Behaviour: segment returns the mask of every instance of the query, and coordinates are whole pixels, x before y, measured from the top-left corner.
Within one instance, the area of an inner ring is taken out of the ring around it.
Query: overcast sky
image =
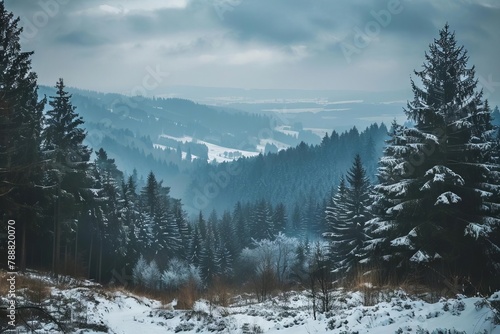
[[[22,44],[25,50],[34,50],[33,65],[41,84],[54,85],[58,77],[63,77],[68,85],[87,89],[130,94],[134,91],[159,94],[172,85],[251,88],[281,88],[386,91],[409,88],[412,71],[421,67],[425,51],[447,21],[456,33],[456,39],[469,51],[470,65],[476,65],[476,73],[493,103],[500,102],[500,40],[500,1],[495,0],[295,0],[18,0],[5,0],[6,7],[20,17],[25,29]]]

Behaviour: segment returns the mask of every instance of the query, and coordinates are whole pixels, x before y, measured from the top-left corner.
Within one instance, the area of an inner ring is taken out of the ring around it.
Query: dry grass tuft
[[[46,282],[42,281],[44,280],[30,278],[25,276],[18,276],[19,280],[18,281],[18,289],[20,288],[24,289],[23,293],[27,300],[33,304],[37,305],[41,305],[45,301],[50,298],[51,294],[51,289]]]
[[[185,310],[192,309],[194,305],[194,304],[199,298],[198,290],[194,281],[189,281],[188,283],[181,287],[178,293],[178,300],[176,308],[179,309]]]
[[[229,284],[222,279],[217,277],[211,285],[206,294],[206,299],[210,301],[210,303],[216,305],[224,307],[228,307],[230,303],[231,298],[234,294]]]
[[[51,294],[51,289],[48,283],[40,279],[27,276],[20,273],[16,273],[15,278],[16,295],[21,296],[25,299],[26,303],[34,305],[40,305],[44,301],[50,298]],[[9,293],[9,283],[7,280],[9,277],[8,273],[4,271],[0,271],[0,295],[5,296]]]
[[[416,296],[429,302],[433,302],[439,299],[444,293],[431,286],[423,284],[421,278],[415,273],[407,275],[403,277],[398,277],[396,273],[387,273],[379,268],[374,267],[356,271],[343,281],[342,287],[348,291],[361,291],[364,295],[364,305],[368,306],[372,306],[382,301],[388,301],[395,290],[401,290],[410,295]]]

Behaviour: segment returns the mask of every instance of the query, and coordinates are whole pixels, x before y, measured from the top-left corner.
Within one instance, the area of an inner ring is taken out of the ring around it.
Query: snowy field
[[[248,295],[232,297],[232,305],[228,307],[215,306],[206,300],[197,300],[191,310],[177,310],[175,300],[163,306],[160,301],[136,296],[120,289],[107,289],[87,281],[73,281],[69,284],[65,283],[65,288],[50,288],[50,302],[46,301],[42,303],[51,313],[56,314],[64,309],[76,327],[71,333],[104,333],[129,334],[140,333],[148,334],[163,333],[275,333],[292,334],[315,333],[369,333],[382,334],[389,333],[446,334],[469,333],[473,334],[500,333],[500,325],[495,323],[495,312],[491,305],[500,306],[500,291],[486,298],[458,296],[452,299],[443,298],[433,304],[399,290],[381,293],[377,295],[379,302],[371,306],[365,306],[365,295],[361,292],[343,292],[339,290],[332,292],[334,302],[332,310],[327,313],[317,315],[317,319],[313,320],[312,303],[307,292],[290,292],[282,294],[262,303],[257,303]],[[60,333],[56,325],[51,323],[36,324],[37,333]],[[51,279],[42,277],[49,285]]]
[[[483,306],[480,298],[467,298],[445,299],[433,304],[409,297],[404,292],[397,292],[388,301],[379,303],[374,306],[363,306],[363,295],[357,291],[339,298],[335,303],[334,310],[326,314],[320,314],[315,321],[312,316],[310,299],[303,294],[292,294],[286,298],[276,298],[267,302],[244,306],[232,306],[227,308],[210,306],[209,302],[202,300],[196,302],[192,311],[184,311],[160,308],[159,302],[116,293],[107,298],[96,296],[96,302],[88,303],[92,321],[106,325],[112,333],[208,333],[212,332],[223,333],[286,333],[291,334],[314,333],[375,333],[379,334],[392,333],[500,333],[500,327],[492,322],[493,313],[490,308]],[[81,294],[86,291],[68,290],[67,294]],[[500,294],[496,293],[489,299],[500,301]]]

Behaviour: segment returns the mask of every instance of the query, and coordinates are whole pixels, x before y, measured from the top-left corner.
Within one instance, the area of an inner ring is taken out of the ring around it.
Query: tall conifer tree
[[[338,192],[334,199],[334,207],[327,209],[327,216],[330,232],[323,234],[331,240],[331,250],[334,268],[338,271],[343,272],[348,272],[357,267],[360,260],[365,257],[365,252],[366,243],[370,238],[366,233],[365,222],[371,218],[370,197],[370,184],[358,153],[355,158],[353,164],[347,174],[347,185],[342,177]]]
[[[17,219],[17,229],[20,234],[19,243],[21,247],[19,251],[21,269],[24,269],[26,262],[26,234],[28,229],[33,227],[39,215],[40,209],[41,187],[43,159],[40,150],[41,132],[43,120],[43,110],[46,100],[39,101],[37,90],[37,75],[31,70],[31,58],[33,52],[21,52],[20,37],[22,29],[19,25],[19,19],[5,9],[4,2],[0,0],[0,208],[5,217],[0,217],[4,220],[9,219]]]
[[[496,195],[499,191],[499,167],[495,159],[496,145],[489,107],[482,97],[482,91],[477,91],[477,81],[474,67],[467,67],[468,56],[463,47],[457,45],[454,35],[446,24],[426,53],[423,69],[415,72],[421,83],[411,82],[415,98],[407,104],[406,114],[415,124],[415,128],[399,128],[381,163],[381,181],[377,189],[379,195],[374,207],[378,207],[379,224],[389,226],[387,238],[391,248],[386,249],[385,260],[393,260],[395,265],[401,268],[430,266],[444,276],[452,275],[480,280],[499,275],[498,258],[500,247],[493,242],[493,237],[498,231],[500,206]]]
[[[53,189],[53,233],[54,237],[53,248],[53,270],[57,275],[60,261],[62,232],[72,220],[76,219],[77,207],[83,204],[82,200],[91,200],[91,195],[86,189],[92,186],[90,177],[86,173],[89,166],[88,162],[90,158],[91,150],[83,144],[86,134],[82,126],[84,121],[76,112],[76,107],[71,104],[71,95],[66,92],[63,79],[59,79],[56,85],[56,93],[49,102],[51,109],[46,112],[45,123],[43,134],[43,148],[50,160],[50,167],[47,174],[47,182]]]

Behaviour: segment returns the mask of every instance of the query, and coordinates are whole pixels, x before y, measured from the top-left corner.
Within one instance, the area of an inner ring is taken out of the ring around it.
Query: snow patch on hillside
[[[163,134],[159,137],[167,138],[175,140],[179,142],[193,142],[206,145],[208,149],[208,161],[226,162],[232,161],[240,157],[251,157],[256,156],[261,152],[255,152],[235,149],[221,146],[205,141],[196,139],[190,136],[176,137]],[[161,145],[155,144],[159,147]]]
[[[278,151],[284,150],[290,147],[290,145],[288,145],[279,141],[272,139],[261,139],[259,145],[257,145],[257,150],[263,153],[264,155],[265,151],[265,147],[267,144],[271,145],[275,145],[278,149]]]
[[[297,138],[299,134],[299,132],[294,130],[291,130],[291,127],[286,125],[281,125],[283,126],[277,126],[275,129],[275,130],[294,137]]]

